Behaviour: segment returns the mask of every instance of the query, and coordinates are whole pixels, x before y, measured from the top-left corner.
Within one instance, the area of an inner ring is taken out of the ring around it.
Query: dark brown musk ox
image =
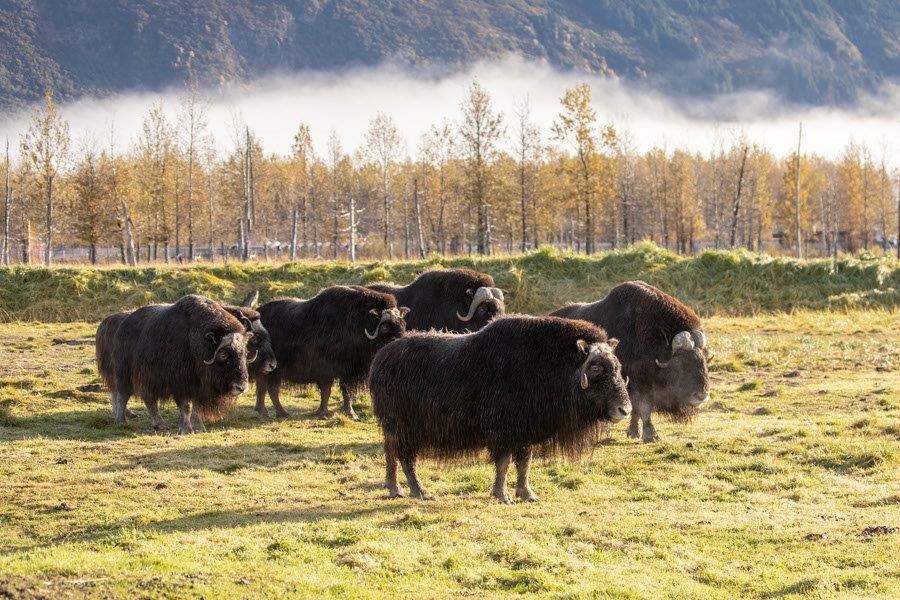
[[[495,464],[496,476],[491,494],[502,502],[511,503],[506,487],[506,474],[511,461],[516,462],[517,474],[516,496],[524,500],[537,500],[527,478],[534,448],[576,456],[592,446],[602,424],[627,418],[631,408],[619,361],[613,355],[617,342],[591,323],[550,317],[510,316],[495,320],[476,333],[456,334],[433,332],[411,333],[378,352],[370,369],[369,382],[374,411],[383,431],[386,462],[386,485],[392,498],[404,496],[396,478],[398,460],[406,476],[413,497],[431,499],[416,475],[416,458],[421,455],[443,458],[473,455],[486,448]]]
[[[367,288],[393,295],[399,305],[410,308],[410,312],[406,319],[407,328],[411,330],[428,330],[432,329],[453,332],[477,331],[495,318],[504,314],[505,309],[503,292],[495,286],[493,278],[489,275],[467,269],[454,268],[429,271],[423,273],[407,286],[398,286],[386,283],[372,284]]]
[[[270,373],[257,376],[257,411],[266,417],[265,395],[268,391],[277,416],[289,417],[279,400],[282,380],[300,384],[317,384],[322,399],[316,417],[328,417],[328,404],[334,380],[338,379],[343,398],[343,412],[355,419],[353,404],[356,394],[363,385],[373,357],[380,348],[403,335],[406,329],[404,318],[409,309],[400,306],[392,295],[357,286],[333,286],[323,290],[308,300],[288,298],[269,302],[259,307],[263,326],[269,331],[278,366]]]
[[[154,429],[163,430],[168,428],[159,413],[158,405],[161,400],[172,397],[181,411],[179,433],[194,433],[193,419],[197,419],[202,429],[204,420],[218,420],[229,411],[237,397],[248,388],[247,362],[254,359],[247,356],[247,344],[254,334],[246,331],[246,325],[230,314],[218,303],[198,295],[187,295],[173,304],[148,305],[129,313],[117,313],[101,323],[97,336],[98,369],[111,392],[114,418],[118,424],[127,421],[127,402],[132,395],[141,396],[148,410]],[[110,346],[107,331],[115,328]]]
[[[678,421],[688,421],[709,397],[708,350],[700,319],[692,309],[677,299],[642,281],[630,281],[614,287],[605,298],[593,303],[570,304],[551,313],[551,315],[590,321],[620,340],[616,353],[630,382],[629,389],[633,410],[628,436],[632,438],[642,437],[644,443],[660,439],[651,420],[651,412],[659,412]],[[644,428],[639,432],[641,421]]]
[[[261,322],[259,313],[253,307],[258,299],[258,290],[247,295],[240,305],[221,305],[225,310],[244,324],[246,331],[254,333],[247,343],[248,369],[251,377],[269,372],[275,368],[276,362],[270,336]],[[119,325],[133,311],[121,311],[105,318],[98,328],[95,340],[96,357],[98,370],[102,380],[108,389],[113,390],[114,373],[113,354],[113,345]],[[193,414],[201,430],[205,430],[202,420],[197,413]],[[132,418],[137,416],[125,406],[125,418]],[[115,410],[115,394],[112,394],[112,403]]]

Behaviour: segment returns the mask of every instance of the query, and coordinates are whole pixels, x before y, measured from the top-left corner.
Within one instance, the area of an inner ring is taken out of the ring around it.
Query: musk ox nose
[[[630,402],[626,402],[625,404],[621,404],[612,408],[610,412],[610,419],[614,422],[618,422],[624,419],[630,415],[632,408]]]
[[[233,383],[231,386],[231,393],[238,395],[244,393],[248,388],[248,383]]]
[[[277,365],[276,361],[268,361],[263,365],[262,372],[265,374],[269,373],[275,370],[275,369]]]

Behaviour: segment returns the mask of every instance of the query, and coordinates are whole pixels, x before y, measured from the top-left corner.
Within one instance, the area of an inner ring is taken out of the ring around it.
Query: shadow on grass
[[[13,416],[6,407],[0,407],[0,439],[27,439],[37,437],[57,440],[64,439],[94,441],[119,439],[146,434],[159,434],[151,428],[149,417],[143,403],[137,398],[132,398],[128,407],[138,415],[123,426],[117,425],[113,419],[109,405],[93,402],[80,409],[36,413],[26,416]],[[253,402],[249,396],[243,396],[233,410],[220,422],[207,424],[208,432],[250,429],[271,424],[281,419],[259,416],[253,408]],[[318,420],[314,414],[319,402],[307,403],[305,398],[299,398],[303,406],[288,403],[286,407],[290,414],[289,420],[304,421]],[[170,430],[160,435],[174,435],[178,429],[179,414],[172,401],[164,401],[161,413]],[[360,403],[355,406],[360,419],[366,423],[374,419],[369,405]],[[322,423],[340,426],[340,422],[336,420],[326,420]],[[332,408],[338,406],[333,397]]]
[[[355,442],[317,445],[308,445],[296,443],[260,442],[261,443],[217,444],[185,448],[175,448],[144,453],[123,462],[97,468],[97,472],[107,472],[130,471],[139,468],[155,472],[166,472],[204,469],[229,475],[248,468],[275,468],[289,463],[310,462],[326,465],[342,465],[350,462],[357,457],[375,457],[381,453],[382,443]]]
[[[233,510],[216,510],[194,513],[171,519],[139,523],[127,519],[78,533],[69,533],[37,544],[0,549],[0,556],[10,556],[56,546],[61,543],[106,543],[115,544],[123,531],[128,531],[130,536],[135,532],[145,534],[162,534],[235,528],[256,525],[300,523],[315,523],[325,520],[352,521],[368,515],[382,513],[390,515],[408,510],[408,504],[389,500],[385,496],[384,501],[373,506],[355,509],[337,509],[329,505],[320,505],[275,511]]]

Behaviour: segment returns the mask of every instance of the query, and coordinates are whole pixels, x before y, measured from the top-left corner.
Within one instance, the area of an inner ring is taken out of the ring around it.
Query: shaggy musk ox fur
[[[343,411],[354,419],[353,401],[358,390],[363,384],[373,356],[384,345],[403,335],[406,327],[404,317],[408,311],[405,307],[399,308],[394,296],[357,286],[336,286],[327,288],[309,300],[281,299],[266,303],[259,308],[263,325],[269,331],[278,366],[271,373],[257,376],[257,411],[266,416],[265,396],[267,391],[278,416],[289,416],[280,403],[279,394],[282,380],[303,384],[317,384],[322,399],[316,416],[323,418],[328,415],[328,404],[334,379],[338,379],[343,398]]]
[[[407,327],[411,330],[443,330],[453,332],[477,331],[495,318],[504,314],[504,297],[502,291],[495,287],[493,278],[489,275],[465,269],[445,269],[425,272],[407,286],[397,286],[389,284],[372,284],[367,288],[393,295],[399,305],[408,307],[411,311],[406,319]]]
[[[496,476],[492,494],[504,503],[510,502],[505,482],[510,461],[516,462],[518,476],[516,495],[525,500],[537,499],[528,483],[528,472],[534,446],[575,456],[591,445],[602,422],[623,420],[631,409],[619,362],[613,353],[617,342],[599,328],[586,322],[547,317],[512,316],[498,319],[476,333],[461,335],[431,332],[411,334],[385,347],[376,356],[370,371],[369,382],[375,413],[383,430],[386,461],[386,485],[392,498],[404,495],[397,481],[397,461],[403,468],[413,497],[429,499],[416,476],[416,457],[421,454],[442,457],[472,454],[487,448],[495,464]]]
[[[114,417],[118,423],[124,423],[128,415],[126,406],[131,395],[138,395],[143,399],[156,429],[168,429],[159,414],[158,401],[172,397],[181,411],[180,433],[191,433],[195,430],[192,421],[196,418],[203,429],[203,419],[218,420],[232,407],[236,397],[248,387],[247,358],[247,344],[254,334],[246,332],[246,326],[227,312],[217,303],[201,296],[189,295],[170,305],[150,305],[128,313],[119,313],[108,318],[102,323],[97,335],[98,367],[111,392]],[[115,329],[110,347],[108,332]]]
[[[660,290],[641,281],[632,281],[615,286],[603,300],[587,304],[572,304],[554,311],[552,315],[586,320],[602,327],[611,335],[621,340],[615,352],[623,367],[623,371],[630,379],[629,391],[634,409],[628,433],[629,437],[639,438],[639,421],[643,424],[642,438],[647,443],[659,438],[651,421],[651,411],[658,411],[680,421],[689,420],[709,397],[708,352],[699,317],[690,307]]]

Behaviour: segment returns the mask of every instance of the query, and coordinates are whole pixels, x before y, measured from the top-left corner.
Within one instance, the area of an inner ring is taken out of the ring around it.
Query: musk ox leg
[[[388,490],[390,498],[400,498],[406,495],[400,486],[397,479],[397,465],[398,461],[396,440],[391,436],[386,435],[384,441],[384,445],[386,465],[386,473],[385,486]]]
[[[275,413],[276,417],[282,418],[286,418],[290,416],[288,412],[284,408],[280,402],[280,388],[281,382],[280,378],[270,378],[267,383],[267,387]],[[263,401],[263,408],[264,406],[264,399]]]
[[[527,501],[537,501],[538,498],[531,488],[528,479],[530,466],[532,458],[532,452],[531,448],[522,448],[515,453],[513,457],[516,465],[517,473],[516,495],[519,499]]]
[[[128,418],[135,418],[138,416],[135,412],[131,410],[126,407],[125,410],[125,416]]]
[[[203,416],[198,412],[193,412],[192,417],[195,431],[199,431],[203,433],[207,432],[204,421]]]
[[[652,422],[651,411],[651,404],[645,400],[642,400],[638,402],[640,408],[634,408],[635,412],[639,412],[639,417],[642,423],[642,441],[645,443],[651,443],[659,440],[659,437]]]
[[[144,398],[145,405],[151,418],[151,424],[154,429],[158,431],[168,431],[169,427],[165,421],[160,416],[158,405],[158,400],[154,398]]]
[[[513,503],[508,494],[506,486],[506,481],[508,470],[512,457],[511,453],[506,453],[494,458],[495,464],[495,479],[492,490],[492,496],[505,504],[511,504]]]
[[[416,460],[414,456],[410,458],[398,458],[402,467],[407,480],[411,496],[423,500],[433,500],[434,498],[427,490],[422,487],[416,472]]]
[[[129,412],[126,408],[124,403],[128,400],[122,398],[122,394],[114,390],[111,394],[111,404],[113,417],[116,423],[120,425],[125,425],[129,416]]]
[[[346,384],[342,381],[340,381],[339,386],[342,393],[343,401],[342,411],[350,418],[357,421],[358,417],[353,408],[353,403],[354,403],[357,391],[357,386],[352,384]]]
[[[640,439],[640,419],[638,415],[639,412],[637,408],[638,404],[637,402],[633,402],[633,411],[631,415],[630,422],[627,432],[627,437],[633,439]]]
[[[266,376],[256,377],[256,402],[255,409],[258,414],[264,418],[268,418],[269,414],[265,403],[265,399],[268,387]]]
[[[333,380],[330,381],[317,383],[320,393],[320,405],[315,415],[317,418],[324,419],[328,418],[330,414],[328,410],[328,405],[331,393],[333,382]]]
[[[179,434],[194,434],[194,429],[192,423],[192,402],[189,400],[182,400],[177,402],[181,415],[179,425]]]

